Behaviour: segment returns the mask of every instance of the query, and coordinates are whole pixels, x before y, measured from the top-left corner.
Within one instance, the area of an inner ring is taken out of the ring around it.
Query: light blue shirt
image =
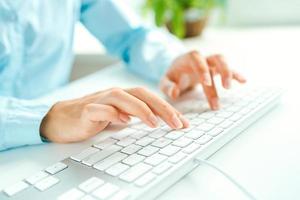
[[[123,60],[129,70],[152,81],[158,81],[170,65],[173,59],[184,51],[182,44],[172,36],[160,30],[143,26],[142,22],[125,6],[122,0],[4,0],[0,0],[0,151],[14,147],[42,143],[39,130],[41,121],[53,104],[40,102],[38,98],[68,83],[73,60],[72,44],[75,24],[79,21],[106,47],[109,53],[117,56]]]

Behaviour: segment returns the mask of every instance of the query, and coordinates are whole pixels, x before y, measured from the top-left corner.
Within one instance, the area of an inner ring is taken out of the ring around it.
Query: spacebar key
[[[135,180],[142,175],[148,171],[153,167],[149,165],[144,163],[140,163],[132,167],[128,170],[119,176],[120,179],[125,181],[127,182],[131,182]]]
[[[120,150],[122,148],[119,146],[115,145],[111,145],[111,146],[98,152],[94,154],[89,157],[82,160],[82,163],[86,165],[91,166],[96,163],[111,155],[116,152]]]

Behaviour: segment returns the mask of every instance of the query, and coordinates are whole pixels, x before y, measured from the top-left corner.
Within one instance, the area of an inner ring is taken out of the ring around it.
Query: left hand
[[[222,82],[222,86],[227,89],[230,89],[232,80],[236,80],[240,83],[245,83],[246,79],[242,75],[235,71],[229,68],[222,55],[214,55],[205,57],[196,51],[191,51],[176,58],[167,72],[161,83],[161,89],[166,95],[172,99],[175,99],[185,92],[193,88],[198,84],[202,84],[205,95],[212,110],[216,110],[220,107],[217,93],[213,77],[216,75],[220,74]]]

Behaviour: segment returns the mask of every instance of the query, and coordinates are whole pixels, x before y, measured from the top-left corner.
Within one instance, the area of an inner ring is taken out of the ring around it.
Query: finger
[[[218,55],[213,55],[215,56],[211,56],[207,59],[209,64],[210,64],[216,67],[218,72],[220,73],[222,81],[222,84],[224,88],[229,89],[231,86],[231,82],[233,77],[232,72],[225,61],[223,57],[224,56]]]
[[[87,118],[91,121],[96,122],[106,121],[113,122],[118,122],[127,123],[130,121],[130,117],[127,115],[118,111],[117,109],[112,106],[107,105],[99,104],[92,103],[85,106],[86,114]]]
[[[219,101],[217,92],[214,81],[213,77],[211,74],[212,81],[212,85],[210,86],[202,85],[205,95],[208,101],[209,105],[212,110],[218,110],[219,108],[219,104],[218,100]]]
[[[205,58],[198,53],[197,51],[193,51],[189,53],[189,57],[190,56],[192,62],[191,62],[194,68],[200,79],[200,82],[204,85],[211,86],[212,84],[211,75],[210,77],[209,67]]]
[[[158,126],[158,119],[154,114],[147,104],[135,97],[129,94],[123,90],[121,89],[111,89],[113,90],[109,90],[104,98],[102,97],[100,100],[102,103],[116,107],[119,110],[130,115],[135,116],[139,118],[145,123],[149,126],[154,128]]]
[[[239,73],[238,73],[234,71],[232,71],[233,79],[237,80],[239,83],[246,83],[246,81],[247,81],[245,77]]]
[[[185,127],[183,126],[188,126],[188,121],[172,106],[164,100],[152,93],[145,89],[141,88],[135,88],[131,89],[128,89],[127,92],[131,94],[147,104],[156,114],[172,128],[175,129],[179,129]]]
[[[170,98],[173,99],[175,99],[180,95],[180,91],[179,87],[176,83],[172,81],[167,77],[167,76],[163,78],[160,85],[160,88],[164,93],[165,94]]]

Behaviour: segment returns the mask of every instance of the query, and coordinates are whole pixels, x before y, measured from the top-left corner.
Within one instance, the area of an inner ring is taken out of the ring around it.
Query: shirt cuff
[[[0,150],[7,149],[20,146],[29,145],[39,144],[43,143],[40,134],[40,125],[44,117],[49,110],[53,104],[46,105],[30,106],[26,106],[21,109],[11,109],[7,110],[6,116],[2,116],[1,124],[3,124],[2,130],[4,133],[2,140],[3,140],[3,147],[0,147]]]

